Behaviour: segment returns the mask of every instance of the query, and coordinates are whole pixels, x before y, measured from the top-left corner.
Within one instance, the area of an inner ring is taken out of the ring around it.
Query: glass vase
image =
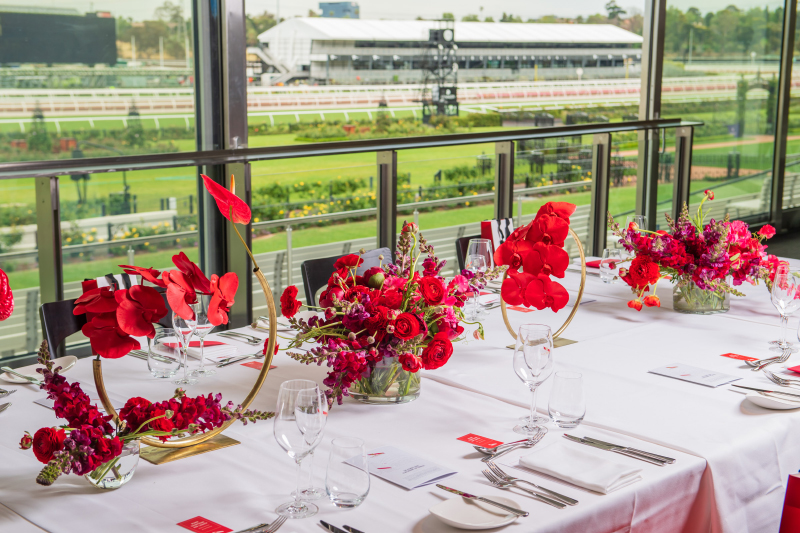
[[[369,374],[354,382],[349,391],[350,396],[361,402],[369,404],[397,404],[409,402],[418,398],[420,393],[420,376],[419,372],[414,373],[404,370],[396,357],[384,357]]]
[[[730,294],[726,292],[722,292],[700,289],[694,282],[690,281],[686,283],[680,282],[673,287],[673,309],[678,312],[689,314],[709,314],[724,313],[730,310]]]
[[[132,440],[124,444],[120,455],[109,461],[104,463],[88,474],[84,476],[91,484],[100,489],[109,490],[117,489],[132,479],[139,461],[140,445],[140,440]]]

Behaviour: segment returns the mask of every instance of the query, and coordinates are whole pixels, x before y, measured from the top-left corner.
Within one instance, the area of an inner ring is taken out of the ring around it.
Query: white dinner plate
[[[63,374],[75,365],[78,359],[74,356],[66,356],[52,360],[55,367],[61,366],[62,367],[59,373]],[[45,368],[41,365],[36,364],[13,369],[18,373],[38,379],[42,379],[42,374],[36,372],[36,368]],[[29,383],[25,380],[6,372],[0,375],[0,379],[13,383]]]
[[[794,401],[787,399],[783,399],[770,395],[763,395],[754,391],[749,393],[745,396],[748,400],[757,405],[768,409],[779,410],[783,410],[796,409],[800,408],[800,401]]]
[[[501,509],[485,503],[460,497],[445,500],[429,508],[429,512],[446,524],[459,529],[476,530],[490,529],[507,525],[516,520],[517,516],[506,512]],[[489,499],[505,505],[520,509],[520,505],[510,499],[499,496],[493,494]]]

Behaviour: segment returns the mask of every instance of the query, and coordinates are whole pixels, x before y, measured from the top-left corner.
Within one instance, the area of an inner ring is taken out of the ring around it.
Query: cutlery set
[[[156,355],[152,355],[153,359],[166,363],[179,363],[179,369],[184,365],[178,361],[171,357],[164,355]],[[148,360],[148,352],[143,350],[132,350],[127,354],[133,357],[144,360]]]
[[[487,463],[512,451],[519,448],[529,448],[535,445],[544,437],[547,432],[547,428],[542,428],[537,434],[522,440],[500,445],[494,448],[487,448],[475,446],[476,449],[487,455],[487,456],[481,459],[481,461]]]
[[[791,350],[784,350],[780,356],[772,357],[754,361],[744,361],[747,365],[751,366],[753,371],[763,370],[766,367],[776,363],[781,363],[785,362],[789,358],[791,354]]]
[[[320,520],[320,524],[329,531],[333,533],[364,533],[357,529],[351,527],[347,525],[342,526],[342,528],[337,527],[322,520]]]
[[[243,530],[238,531],[235,533],[274,533],[286,522],[287,518],[286,516],[280,516],[270,524],[263,523]]]
[[[217,334],[219,336],[246,343],[252,345],[256,345],[263,344],[264,340],[258,337],[257,337],[234,331],[224,331]]]
[[[646,462],[659,466],[674,463],[675,459],[622,446],[612,444],[587,437],[581,438],[565,434],[563,436],[571,441],[579,443],[600,449],[613,452]]]
[[[247,360],[252,359],[256,360],[264,358],[264,354],[260,353],[255,353],[257,354],[252,354],[240,356],[236,356],[230,357],[226,359],[221,360],[216,366],[219,368],[227,366],[241,362]]]
[[[36,378],[19,373],[9,367],[5,366],[0,368],[0,370],[8,373],[35,385],[40,385],[44,382]]]

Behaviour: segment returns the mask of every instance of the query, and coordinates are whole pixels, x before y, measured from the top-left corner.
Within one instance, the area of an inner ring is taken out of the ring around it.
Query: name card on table
[[[648,372],[710,387],[717,387],[740,379],[742,378],[679,363],[669,365],[657,368]]]
[[[470,443],[471,444],[485,447],[489,448],[493,448],[502,444],[502,441],[498,441],[484,437],[474,434],[468,434],[456,439],[458,440]]]
[[[196,533],[228,533],[234,531],[231,529],[199,516],[197,517],[193,518],[177,524],[177,525]]]
[[[410,490],[434,483],[457,473],[457,472],[432,463],[422,458],[405,452],[393,446],[385,446],[371,450],[367,453],[370,473],[406,489]],[[356,467],[358,457],[344,461]]]

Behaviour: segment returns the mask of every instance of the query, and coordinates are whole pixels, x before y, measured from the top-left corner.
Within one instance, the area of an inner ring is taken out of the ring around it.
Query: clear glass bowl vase
[[[730,310],[730,294],[726,292],[719,292],[700,289],[694,282],[690,281],[686,284],[678,283],[673,288],[673,309],[678,312],[689,314],[709,314],[724,313]]]
[[[412,401],[418,398],[420,394],[420,372],[414,373],[404,370],[396,357],[387,357],[377,364],[370,374],[353,383],[349,391],[350,396],[361,402],[371,404],[398,404]]]
[[[140,445],[140,440],[133,440],[124,444],[120,455],[109,461],[101,465],[90,473],[84,476],[91,484],[100,489],[109,490],[117,489],[132,479],[139,461]]]

